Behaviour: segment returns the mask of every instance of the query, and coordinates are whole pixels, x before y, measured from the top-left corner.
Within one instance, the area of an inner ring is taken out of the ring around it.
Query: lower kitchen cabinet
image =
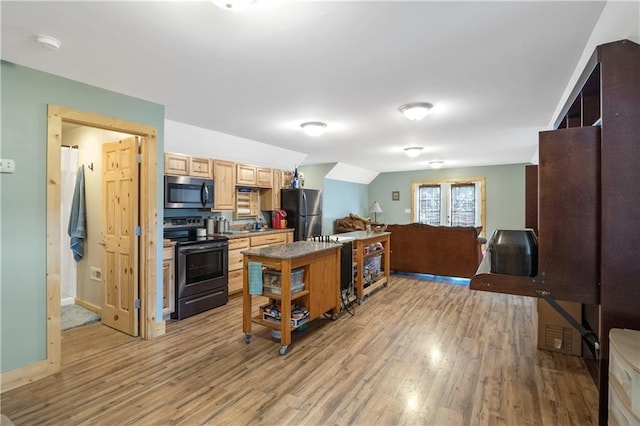
[[[166,317],[175,311],[175,243],[169,243],[165,242],[163,246],[163,317]]]
[[[228,291],[230,295],[235,293],[242,292],[243,284],[243,256],[242,251],[249,249],[249,238],[237,238],[229,240],[228,269],[229,273],[228,280]]]
[[[248,237],[238,238],[233,238],[229,239],[228,272],[228,289],[229,295],[238,295],[242,294],[243,286],[243,256],[242,252],[251,248],[258,248],[293,242],[293,230],[290,232],[284,232],[252,235]]]

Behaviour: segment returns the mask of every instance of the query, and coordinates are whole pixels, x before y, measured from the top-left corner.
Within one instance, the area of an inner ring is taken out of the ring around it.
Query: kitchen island
[[[390,274],[390,232],[379,232],[354,231],[350,232],[337,234],[338,239],[354,239],[354,260],[356,267],[356,272],[354,281],[357,298],[361,304],[363,299],[375,290],[383,286],[387,286]]]
[[[269,328],[280,331],[280,355],[284,355],[291,342],[291,334],[292,330],[329,312],[334,318],[340,310],[340,256],[341,244],[305,241],[299,241],[291,243],[243,251],[243,330],[247,344],[251,341],[252,322]],[[250,261],[254,268],[261,266],[268,274],[281,277],[277,285],[264,285],[260,294],[250,294],[250,271]],[[252,297],[261,295],[269,298],[272,303],[279,305],[278,315],[282,320],[276,321],[270,316],[260,312],[258,316],[252,317]],[[292,326],[292,307],[294,303],[308,312],[308,317],[303,319],[295,318]],[[292,291],[292,273],[295,273],[297,286]],[[300,286],[299,281],[303,283],[304,287]]]

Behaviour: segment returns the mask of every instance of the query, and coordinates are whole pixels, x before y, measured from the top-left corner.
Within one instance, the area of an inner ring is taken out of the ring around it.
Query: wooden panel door
[[[272,169],[268,168],[260,167],[256,167],[256,179],[258,187],[263,188],[272,188],[273,184]]]
[[[549,291],[554,299],[591,304],[598,304],[599,300],[600,194],[600,127],[571,128],[540,133],[539,148],[539,199],[538,203],[539,255],[539,276],[538,281],[542,289]]]
[[[135,306],[135,302],[138,297],[138,240],[134,233],[138,222],[138,207],[139,169],[136,157],[138,149],[137,138],[132,137],[119,141],[102,144],[102,165],[103,169],[102,184],[102,244],[104,248],[103,259],[102,304],[102,323],[108,326],[133,336],[138,336],[138,310]]]
[[[227,210],[230,211],[235,209],[235,163],[221,160],[213,160],[214,195],[214,205],[212,210],[217,211]]]

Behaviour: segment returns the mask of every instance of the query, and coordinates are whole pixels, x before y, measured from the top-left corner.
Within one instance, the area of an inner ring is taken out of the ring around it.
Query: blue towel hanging
[[[84,258],[84,242],[86,238],[86,212],[85,195],[84,172],[84,166],[81,165],[78,170],[74,191],[67,233],[71,237],[70,242],[70,247],[73,252],[74,259],[77,263]]]
[[[256,295],[261,295],[263,291],[262,263],[258,262],[248,262],[248,274],[249,290],[249,294]]]

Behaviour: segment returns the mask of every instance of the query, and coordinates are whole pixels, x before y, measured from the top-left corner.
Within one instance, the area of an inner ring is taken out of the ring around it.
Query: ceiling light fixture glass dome
[[[414,102],[400,106],[399,109],[406,118],[413,121],[422,120],[429,112],[433,108],[433,104],[425,102]]]
[[[322,122],[307,122],[300,124],[300,126],[306,134],[310,136],[317,137],[323,134],[327,128],[327,124]]]
[[[443,166],[444,162],[445,161],[439,160],[432,160],[434,161],[430,161],[429,164],[432,168],[437,169],[441,168]]]
[[[421,152],[423,149],[423,147],[415,146],[413,147],[408,147],[404,149],[404,151],[408,157],[413,158],[417,157]]]
[[[232,11],[237,12],[241,12],[247,10],[254,2],[254,0],[211,0],[215,5],[223,9]]]

